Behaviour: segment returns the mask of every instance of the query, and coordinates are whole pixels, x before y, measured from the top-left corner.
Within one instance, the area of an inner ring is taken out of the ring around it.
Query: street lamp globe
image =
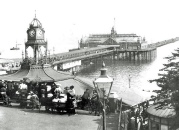
[[[101,70],[100,69],[101,73],[100,75],[96,80],[95,78],[94,85],[96,89],[97,89],[99,93],[99,97],[102,98],[104,97],[102,96],[104,96],[108,98],[110,93],[113,82],[113,78],[109,77],[106,72],[107,70],[105,67],[105,66],[104,62],[103,62]]]

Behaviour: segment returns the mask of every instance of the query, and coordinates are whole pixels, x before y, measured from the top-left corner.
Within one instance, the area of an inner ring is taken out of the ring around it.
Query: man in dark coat
[[[75,110],[75,106],[74,106],[73,102],[75,99],[74,98],[75,96],[73,91],[71,90],[74,89],[74,85],[72,88],[71,86],[69,90],[68,88],[66,95],[67,93],[67,100],[66,105],[69,116],[71,114],[76,114]]]
[[[84,109],[84,107],[88,104],[90,96],[89,89],[86,89],[86,90],[82,96],[82,109]]]

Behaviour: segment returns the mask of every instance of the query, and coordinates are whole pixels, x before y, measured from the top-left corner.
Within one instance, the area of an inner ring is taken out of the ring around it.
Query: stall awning
[[[16,72],[17,73],[5,75],[0,75],[0,80],[14,81],[18,81],[23,80],[24,77],[27,76],[28,72],[29,74],[29,70],[27,69],[21,69]]]
[[[76,77],[73,79],[69,79],[61,81],[58,81],[59,84],[60,82],[62,90],[64,90],[65,87],[69,87],[73,85],[76,93],[76,95],[81,95],[82,96],[85,90],[88,89],[89,89],[89,91],[92,95],[93,85],[91,80],[91,84],[89,80],[89,83],[88,80],[86,80],[83,78],[76,76],[78,77]]]
[[[133,106],[137,105],[150,99],[151,99],[151,96],[155,94],[152,92],[146,92],[138,89],[132,88],[125,88],[125,89],[119,92],[118,95],[119,96],[118,99],[120,100],[122,97],[122,101],[126,104],[132,107]]]
[[[55,70],[49,65],[34,65],[28,66],[22,65],[20,69],[20,70],[13,74],[8,75],[4,75],[0,76],[0,80],[17,81],[23,80],[24,79],[28,79],[29,81],[38,82],[54,82],[64,80],[71,79],[75,77],[69,73],[61,72],[59,72]]]

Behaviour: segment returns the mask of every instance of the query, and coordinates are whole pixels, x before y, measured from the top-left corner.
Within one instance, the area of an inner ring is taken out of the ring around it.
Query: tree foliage
[[[156,106],[158,106],[157,109],[160,109],[167,106],[167,107],[172,108],[176,111],[176,117],[174,121],[176,127],[179,127],[179,52],[179,48],[174,51],[176,52],[171,54],[173,55],[169,57],[165,57],[166,60],[167,58],[168,63],[166,64],[162,64],[165,66],[161,69],[160,70],[159,77],[158,79],[150,80],[150,82],[156,82],[157,84],[161,89],[160,90],[156,90],[154,91],[158,94],[157,95],[154,99],[158,101],[154,103],[159,105]],[[178,126],[176,126],[177,124]]]

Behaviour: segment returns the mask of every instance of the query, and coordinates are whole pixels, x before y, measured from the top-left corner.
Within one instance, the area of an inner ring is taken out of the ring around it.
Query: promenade
[[[54,112],[53,114],[49,112],[46,112],[43,108],[40,114],[37,109],[33,110],[29,109],[22,109],[17,106],[18,105],[14,105],[11,107],[5,107],[0,104],[0,129],[3,130],[60,130],[102,130],[102,121],[101,116],[97,116],[91,115],[86,111],[80,110],[76,110],[77,114],[78,115],[72,115],[68,116],[67,114],[61,114]],[[117,115],[113,114],[109,115],[111,116],[107,116],[107,130],[117,130]]]

